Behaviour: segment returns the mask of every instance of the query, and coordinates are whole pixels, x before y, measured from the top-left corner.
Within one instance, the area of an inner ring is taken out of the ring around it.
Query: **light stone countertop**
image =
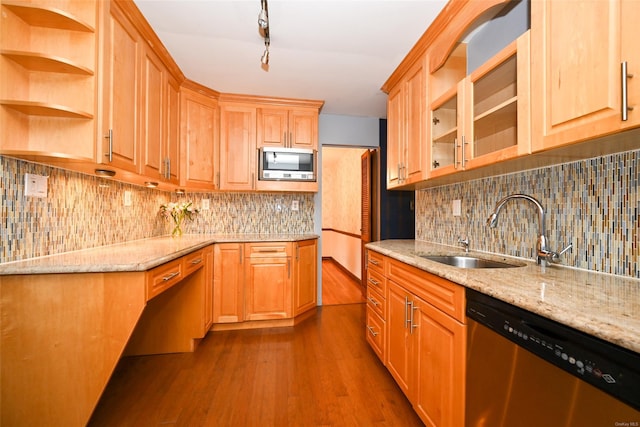
[[[640,280],[626,277],[592,272],[555,265],[541,267],[533,261],[470,251],[469,255],[487,259],[523,264],[524,266],[515,268],[481,269],[464,269],[450,266],[422,258],[418,255],[466,255],[461,248],[411,240],[388,240],[366,244],[367,248],[472,289],[478,291],[633,351],[640,354]]]
[[[190,253],[206,246],[216,243],[249,242],[283,242],[308,240],[319,238],[314,234],[249,234],[227,235],[203,234],[186,234],[177,239],[167,236],[144,239],[87,249],[5,263],[0,263],[0,275],[56,274],[65,273],[90,273],[136,271],[145,271]]]

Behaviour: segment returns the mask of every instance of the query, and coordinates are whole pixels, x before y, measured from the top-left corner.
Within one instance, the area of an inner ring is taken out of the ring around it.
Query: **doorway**
[[[322,305],[361,303],[365,301],[362,283],[361,234],[361,157],[368,149],[352,147],[322,146],[322,270]]]

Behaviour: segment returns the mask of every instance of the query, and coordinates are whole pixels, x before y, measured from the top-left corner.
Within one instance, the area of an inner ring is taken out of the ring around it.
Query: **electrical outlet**
[[[455,199],[457,200],[453,200],[452,207],[452,213],[454,217],[458,216],[457,217],[461,216],[461,200],[459,199]]]
[[[46,198],[48,189],[48,178],[49,177],[26,173],[25,176],[25,196],[37,197],[42,198]]]
[[[210,199],[202,199],[201,202],[201,210],[209,210],[210,208]]]
[[[125,191],[124,194],[124,206],[132,206],[132,196],[131,191]]]
[[[299,211],[299,202],[298,200],[294,200],[293,202],[292,200],[291,210],[294,211]]]

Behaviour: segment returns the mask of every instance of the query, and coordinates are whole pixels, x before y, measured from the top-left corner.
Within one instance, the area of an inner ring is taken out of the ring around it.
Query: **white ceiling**
[[[258,30],[257,17],[261,7],[261,0],[134,0],[187,78],[220,92],[324,100],[322,113],[371,117],[386,117],[386,96],[380,88],[444,6],[445,0],[268,0],[271,41],[269,71],[261,69],[260,58],[264,50],[264,41]]]

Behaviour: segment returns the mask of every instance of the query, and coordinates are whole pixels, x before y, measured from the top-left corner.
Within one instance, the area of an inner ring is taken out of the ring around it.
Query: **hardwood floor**
[[[350,304],[321,307],[314,316],[291,328],[210,332],[194,353],[124,358],[119,364],[90,422],[89,426],[263,426],[423,426],[410,404],[365,341],[364,326],[365,304]]]
[[[364,303],[365,301],[360,285],[353,277],[343,271],[340,266],[336,264],[334,260],[322,259],[322,305],[328,305],[358,303]]]

